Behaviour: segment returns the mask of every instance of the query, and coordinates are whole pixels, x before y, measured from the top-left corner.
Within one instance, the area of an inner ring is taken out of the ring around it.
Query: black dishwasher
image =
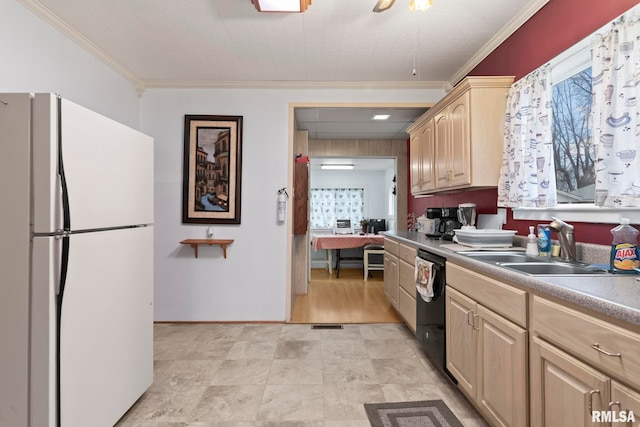
[[[425,301],[418,293],[416,299],[416,336],[423,350],[436,367],[444,372],[456,383],[458,383],[446,367],[445,312],[446,258],[445,258],[418,248],[418,257],[427,261],[433,263],[433,272],[434,276],[433,289],[434,296],[429,302]]]

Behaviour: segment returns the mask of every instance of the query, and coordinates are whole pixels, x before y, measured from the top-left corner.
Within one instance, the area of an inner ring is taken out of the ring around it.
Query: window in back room
[[[311,229],[331,229],[335,224],[336,220],[340,220],[347,219],[351,221],[352,227],[357,227],[364,216],[364,188],[316,188],[311,190],[310,207],[311,205],[310,224]]]

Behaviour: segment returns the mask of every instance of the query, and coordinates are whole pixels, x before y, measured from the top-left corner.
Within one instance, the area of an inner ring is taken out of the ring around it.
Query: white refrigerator
[[[150,386],[153,372],[153,138],[52,94],[28,94],[0,94],[0,427],[111,427]]]

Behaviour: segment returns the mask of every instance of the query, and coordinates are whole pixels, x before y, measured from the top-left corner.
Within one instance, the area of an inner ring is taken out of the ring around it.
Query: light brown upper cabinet
[[[461,81],[452,91],[408,128],[411,139],[410,147],[411,183],[412,194],[417,195],[472,187],[479,188],[496,187],[502,158],[503,138],[502,133],[506,108],[506,98],[508,90],[513,82],[513,77],[468,77]]]

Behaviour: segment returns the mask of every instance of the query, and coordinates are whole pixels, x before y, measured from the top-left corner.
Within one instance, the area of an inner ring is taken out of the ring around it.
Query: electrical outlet
[[[207,230],[207,236],[208,238],[212,238],[213,236],[213,231],[212,227],[208,227]]]
[[[499,208],[497,209],[497,213],[501,218],[502,224],[506,224],[507,220],[507,215],[506,208]]]

